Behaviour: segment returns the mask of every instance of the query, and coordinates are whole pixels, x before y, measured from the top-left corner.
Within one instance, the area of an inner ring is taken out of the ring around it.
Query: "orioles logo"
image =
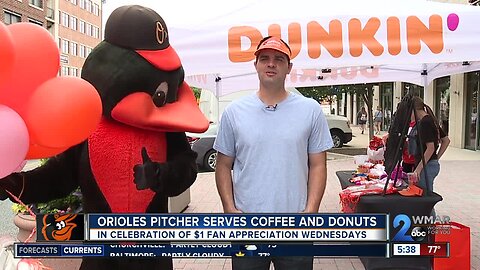
[[[66,241],[71,239],[73,229],[78,225],[70,221],[74,220],[77,216],[77,214],[55,214],[53,215],[44,215],[43,220],[43,224],[42,233],[45,239],[45,240],[56,241]]]
[[[163,23],[157,22],[156,27],[156,36],[157,42],[161,45],[163,44],[168,37],[168,33],[166,29],[162,24]]]

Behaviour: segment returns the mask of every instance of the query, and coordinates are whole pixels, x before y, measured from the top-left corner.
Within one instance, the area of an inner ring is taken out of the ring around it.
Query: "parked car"
[[[198,155],[196,162],[198,166],[208,171],[214,171],[216,166],[216,160],[217,152],[212,148],[217,134],[217,124],[211,124],[205,133],[185,133],[193,151],[195,151]],[[325,115],[327,120],[335,149],[341,147],[352,140],[352,132],[349,121],[346,117],[334,115]]]
[[[189,142],[193,151],[195,151],[198,155],[196,161],[197,165],[202,168],[209,171],[214,171],[216,166],[216,162],[217,152],[213,149],[213,145],[216,137],[217,131],[217,124],[210,124],[209,128],[203,133],[186,133]]]
[[[344,116],[332,115],[325,115],[327,120],[331,135],[333,142],[335,148],[341,148],[345,144],[352,140],[352,130],[350,127],[350,123],[348,119]]]

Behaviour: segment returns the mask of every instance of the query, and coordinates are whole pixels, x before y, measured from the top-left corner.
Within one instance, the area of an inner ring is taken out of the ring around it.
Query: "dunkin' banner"
[[[256,46],[263,37],[269,35],[279,36],[289,44],[292,50],[294,70],[288,81],[289,86],[316,85],[388,81],[407,81],[423,85],[434,79],[428,73],[436,74],[435,69],[440,68],[444,71],[443,63],[469,63],[465,67],[475,61],[480,61],[479,40],[480,7],[418,0],[310,1],[303,0],[286,3],[271,0],[253,1],[223,1],[209,0],[198,3],[189,3],[189,8],[181,7],[185,2],[173,1],[160,3],[137,0],[137,2],[155,9],[163,16],[168,26],[171,43],[181,57],[186,75],[217,74],[222,80],[221,96],[232,85],[231,90],[249,89],[249,85],[259,86],[253,65]],[[123,0],[105,4],[105,13],[116,6],[122,5]],[[465,69],[452,69],[446,72],[461,72]]]

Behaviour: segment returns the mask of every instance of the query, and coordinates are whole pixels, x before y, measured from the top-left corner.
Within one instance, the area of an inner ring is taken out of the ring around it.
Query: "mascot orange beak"
[[[111,113],[112,118],[122,123],[139,128],[144,129],[165,132],[190,132],[201,133],[207,130],[209,123],[198,107],[193,93],[187,83],[183,82],[178,91],[178,100],[172,103],[168,103],[158,108],[154,103],[151,96],[144,92],[136,92],[129,95],[122,99],[113,109]]]

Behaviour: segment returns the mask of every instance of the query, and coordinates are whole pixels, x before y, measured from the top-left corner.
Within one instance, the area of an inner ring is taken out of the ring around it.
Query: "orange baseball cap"
[[[291,59],[291,51],[290,49],[280,38],[276,37],[270,37],[263,41],[258,47],[258,48],[254,53],[256,57],[260,51],[266,49],[272,49],[280,52],[286,54],[289,59]]]

